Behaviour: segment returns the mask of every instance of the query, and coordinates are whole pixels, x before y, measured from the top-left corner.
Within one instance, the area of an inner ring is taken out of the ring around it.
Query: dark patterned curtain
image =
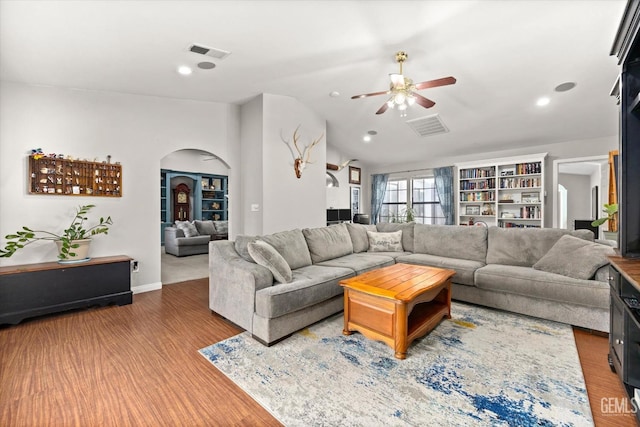
[[[445,218],[445,224],[450,225],[454,225],[454,200],[453,177],[453,167],[443,167],[434,169],[435,181],[436,189]]]
[[[372,224],[377,224],[385,194],[388,180],[388,174],[374,174],[372,177],[371,210],[371,216]]]

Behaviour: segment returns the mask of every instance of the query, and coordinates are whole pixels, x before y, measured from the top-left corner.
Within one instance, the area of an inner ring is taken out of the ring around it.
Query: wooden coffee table
[[[352,278],[341,281],[340,285],[344,287],[344,334],[349,335],[354,331],[358,331],[368,338],[381,341],[393,348],[397,359],[406,359],[407,349],[410,343],[417,338],[425,335],[438,325],[442,318],[450,318],[451,296],[450,287],[451,277],[455,274],[454,270],[406,264],[395,265],[370,271]]]

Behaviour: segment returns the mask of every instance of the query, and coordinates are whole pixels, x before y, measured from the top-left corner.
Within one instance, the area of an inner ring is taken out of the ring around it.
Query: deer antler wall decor
[[[301,150],[298,144],[299,136],[298,131],[300,126],[298,126],[293,134],[293,149],[288,140],[286,141],[282,140],[286,143],[290,150],[294,159],[294,168],[297,179],[301,178],[302,171],[308,163],[314,163],[310,161],[310,156],[312,148],[320,142],[324,135],[324,132],[316,139],[312,141],[312,143],[306,146]],[[298,155],[296,156],[293,150],[294,147]]]

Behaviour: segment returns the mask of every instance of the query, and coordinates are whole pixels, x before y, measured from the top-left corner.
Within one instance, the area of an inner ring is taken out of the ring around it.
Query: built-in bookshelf
[[[527,228],[531,227],[540,228],[544,226],[544,161],[546,153],[522,157],[491,159],[481,162],[457,163],[456,193],[457,197],[457,225],[492,225],[508,228]]]
[[[192,207],[186,219],[191,221],[196,220],[228,220],[228,176],[207,174],[161,169],[160,178],[161,244],[164,244],[164,229],[172,225],[177,218],[173,210],[172,178],[180,178],[191,189],[190,194]]]

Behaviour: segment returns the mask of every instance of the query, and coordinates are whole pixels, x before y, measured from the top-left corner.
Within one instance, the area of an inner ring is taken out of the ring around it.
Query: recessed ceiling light
[[[204,61],[197,64],[198,68],[207,70],[215,68],[216,66],[214,63],[206,61]]]
[[[370,135],[366,135],[363,137],[363,141],[365,142],[369,142],[371,141],[371,137]]]
[[[536,105],[541,107],[544,106],[548,105],[550,102],[550,98],[546,97],[541,97],[536,101]]]
[[[565,82],[555,87],[555,91],[558,92],[565,92],[570,90],[576,87],[576,83],[574,82]]]
[[[329,96],[332,97],[339,97],[340,95],[341,94],[337,91],[334,91],[330,92]]]
[[[192,70],[190,67],[186,66],[182,66],[178,67],[178,73],[180,73],[182,75],[188,75],[192,74]]]

